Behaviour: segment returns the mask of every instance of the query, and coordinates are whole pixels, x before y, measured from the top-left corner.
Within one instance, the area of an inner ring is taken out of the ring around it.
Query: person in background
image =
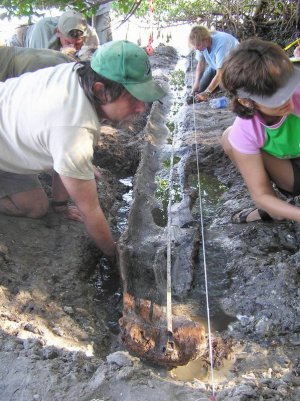
[[[220,83],[223,62],[226,57],[239,43],[237,39],[228,33],[216,31],[209,31],[205,26],[194,26],[191,30],[189,37],[189,45],[195,49],[195,56],[197,63],[194,82],[192,92],[195,96],[195,101],[206,101],[209,97],[218,87]]]
[[[289,59],[286,53],[277,44],[256,38],[244,41],[236,48],[224,62],[222,76],[222,85],[232,98],[232,107],[237,116],[232,126],[223,132],[222,141],[225,151],[238,169],[242,176],[256,206],[235,213],[232,217],[234,223],[247,223],[258,220],[287,219],[300,222],[300,209],[291,203],[294,196],[300,195],[300,71]],[[281,192],[288,198],[286,202],[282,196]]]
[[[79,13],[75,11],[67,11],[59,17],[51,17],[43,18],[35,24],[25,27],[19,28],[12,39],[11,45],[21,47],[41,49],[50,49],[64,52],[73,56],[77,52],[84,46],[95,49],[99,46],[99,40],[95,30],[87,24],[86,19]]]
[[[296,58],[300,58],[300,45],[298,45],[294,50],[294,57]]]
[[[115,244],[107,221],[99,203],[92,159],[102,119],[117,124],[128,122],[145,112],[146,103],[161,99],[166,93],[153,79],[149,60],[144,50],[129,41],[112,41],[100,47],[93,55],[91,60],[75,63],[65,63],[24,74],[17,78],[12,78],[0,83],[0,212],[8,215],[40,218],[48,212],[49,200],[38,179],[37,174],[44,171],[53,170],[52,199],[51,204],[54,211],[74,220],[82,221],[89,235],[108,258],[115,258]],[[69,205],[70,198],[75,206]]]
[[[28,49],[16,47],[0,46],[0,81],[4,81],[7,79],[19,76],[26,72],[31,72],[51,66],[74,61],[75,60],[57,51],[46,49]]]

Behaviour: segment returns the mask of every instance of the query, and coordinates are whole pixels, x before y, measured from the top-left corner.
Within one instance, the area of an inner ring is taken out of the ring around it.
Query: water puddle
[[[122,204],[119,208],[117,212],[117,228],[120,233],[123,233],[127,228],[127,220],[130,208],[132,203],[133,191],[133,177],[126,177],[128,178],[121,179],[118,181],[122,184],[126,187],[127,187],[127,191],[122,195]]]
[[[210,382],[210,376],[211,374],[210,369],[205,366],[203,360],[199,359],[193,360],[195,361],[190,361],[187,365],[178,367],[173,369],[169,372],[169,376],[178,381],[190,382],[195,379],[200,380],[206,382]],[[216,383],[221,382],[227,380],[229,373],[232,368],[235,361],[233,356],[228,359],[223,361],[222,367],[214,369],[214,382]]]
[[[169,200],[171,196],[173,206],[176,203],[180,203],[182,199],[182,193],[181,186],[175,182],[172,183],[172,188],[170,188],[169,181],[167,178],[161,178],[157,177],[156,182],[157,188],[155,192],[155,198],[159,200],[161,204],[161,208],[155,208],[151,211],[153,219],[156,225],[160,227],[166,227],[168,222],[168,212]]]
[[[217,209],[221,204],[221,198],[227,188],[212,174],[201,172],[200,175],[200,185],[201,197],[203,213],[204,217],[210,218],[214,217]],[[187,187],[199,193],[199,189],[198,176],[195,174],[189,174],[187,180]],[[197,208],[199,211],[199,201],[195,203],[194,213],[197,213]]]

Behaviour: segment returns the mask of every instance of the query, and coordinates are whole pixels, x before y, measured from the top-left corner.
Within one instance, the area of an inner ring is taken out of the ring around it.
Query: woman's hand
[[[300,58],[300,45],[298,45],[294,50],[294,57],[299,58]]]
[[[206,91],[204,91],[196,95],[195,96],[195,100],[198,102],[207,101],[210,96],[210,92]]]

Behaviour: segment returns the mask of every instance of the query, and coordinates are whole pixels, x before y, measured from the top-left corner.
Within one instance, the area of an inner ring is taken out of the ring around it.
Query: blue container
[[[209,103],[210,107],[214,109],[225,108],[229,106],[229,99],[227,97],[223,96],[223,97],[213,99],[209,101]]]

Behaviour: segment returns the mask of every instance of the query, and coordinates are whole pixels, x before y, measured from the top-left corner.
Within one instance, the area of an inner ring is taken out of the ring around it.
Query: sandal
[[[261,209],[255,208],[247,208],[249,209],[244,209],[240,211],[233,214],[231,219],[233,223],[237,223],[239,224],[244,223],[248,223],[258,221],[273,221],[273,218],[265,211]],[[258,211],[259,218],[255,220],[247,221],[248,216],[254,211]]]

